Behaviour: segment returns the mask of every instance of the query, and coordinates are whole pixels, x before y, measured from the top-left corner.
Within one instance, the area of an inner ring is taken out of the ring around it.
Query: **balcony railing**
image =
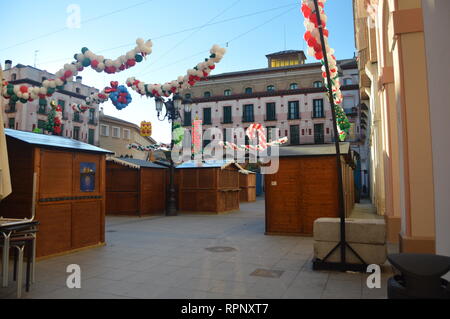
[[[79,123],[83,123],[83,121],[81,117],[74,116],[73,118],[73,122]]]
[[[325,114],[323,113],[316,112],[312,112],[312,118],[315,119],[321,119],[325,118]]]
[[[250,117],[248,116],[244,116],[242,120],[243,123],[249,123],[254,122],[254,116]]]
[[[277,117],[275,116],[269,116],[265,118],[265,121],[268,122],[273,121],[277,121]]]
[[[88,124],[89,125],[94,125],[94,126],[98,125],[98,121],[95,119],[89,119]]]

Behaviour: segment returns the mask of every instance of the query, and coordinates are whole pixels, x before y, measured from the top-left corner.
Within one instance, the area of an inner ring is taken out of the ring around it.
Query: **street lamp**
[[[158,119],[160,121],[165,121],[167,118],[171,125],[172,135],[174,130],[175,121],[181,118],[180,110],[184,105],[184,111],[189,112],[191,111],[192,100],[188,99],[183,99],[179,94],[175,94],[172,99],[168,99],[166,102],[162,97],[155,97],[155,103]],[[176,216],[177,214],[175,193],[174,180],[174,163],[170,155],[170,176],[169,195],[168,206],[166,212],[166,216]],[[166,112],[165,116],[161,119],[161,114],[165,106]],[[171,150],[174,146],[174,141],[172,137],[171,142]]]

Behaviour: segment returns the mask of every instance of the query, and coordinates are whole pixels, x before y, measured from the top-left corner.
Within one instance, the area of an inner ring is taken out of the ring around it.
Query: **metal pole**
[[[333,123],[333,127],[335,139],[336,155],[336,159],[338,179],[338,198],[339,204],[340,226],[340,241],[341,263],[343,269],[345,268],[346,260],[346,230],[345,217],[344,199],[342,175],[341,157],[339,137],[333,94],[332,85],[327,53],[326,49],[322,23],[318,4],[318,0],[313,0],[314,2],[321,42],[324,59],[325,67],[327,76],[329,99],[331,107]]]
[[[167,216],[177,216],[176,201],[175,195],[174,178],[175,169],[173,160],[171,156],[170,157],[170,174],[169,195],[169,199],[168,203]],[[171,119],[171,150],[173,149],[174,145],[173,134],[174,128],[174,124],[176,111],[172,108],[174,110],[170,111],[174,113],[170,115]]]

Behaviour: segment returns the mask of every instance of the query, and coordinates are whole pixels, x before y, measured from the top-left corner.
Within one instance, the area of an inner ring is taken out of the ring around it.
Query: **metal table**
[[[39,223],[36,221],[24,219],[18,219],[0,218],[0,233],[3,238],[2,266],[2,280],[3,278],[2,287],[5,288],[8,286],[9,277],[8,279],[9,271],[9,259],[10,241],[14,233],[21,232],[29,230],[33,230]],[[33,242],[33,260],[35,260],[36,244],[36,239]],[[35,264],[33,261],[32,272],[31,278],[34,282]]]

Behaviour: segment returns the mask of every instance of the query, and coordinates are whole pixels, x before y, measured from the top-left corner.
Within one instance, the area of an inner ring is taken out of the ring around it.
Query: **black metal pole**
[[[314,0],[315,9],[317,18],[323,55],[324,55],[324,60],[327,77],[329,99],[331,107],[335,140],[338,181],[338,198],[339,204],[340,226],[340,252],[342,269],[344,269],[346,264],[346,229],[344,199],[343,185],[342,174],[341,157],[339,137],[333,94],[330,70],[328,62],[328,58],[324,36],[323,27],[317,0]]]
[[[177,216],[176,200],[175,195],[174,179],[175,169],[173,160],[171,154],[170,155],[170,174],[169,191],[169,195],[168,206],[166,214],[168,216]],[[171,121],[171,147],[170,149],[172,150],[174,146],[173,134],[174,128],[174,122],[176,117],[174,108],[170,111],[174,113],[170,115]]]

